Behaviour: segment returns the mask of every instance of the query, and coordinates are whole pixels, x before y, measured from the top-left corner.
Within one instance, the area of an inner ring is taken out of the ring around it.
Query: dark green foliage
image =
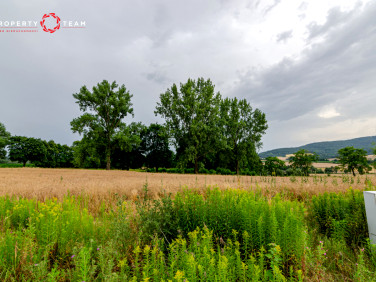
[[[8,151],[9,149],[9,160],[16,161],[22,163],[24,167],[28,161],[32,163],[37,162],[44,162],[47,154],[47,150],[42,140],[41,139],[31,138],[19,136],[12,136],[9,140]]]
[[[165,243],[170,243],[173,239],[177,238],[178,232],[178,223],[176,214],[177,212],[170,194],[166,195],[166,194],[159,200],[152,200],[148,193],[147,187],[145,187],[142,195],[138,199],[136,203],[138,213],[140,217],[140,229],[141,233],[140,236],[143,241],[149,242],[156,234],[158,238],[162,238],[167,242]]]
[[[143,166],[144,162],[144,157],[143,152],[140,146],[141,138],[141,133],[146,127],[140,123],[131,122],[128,126],[124,125],[121,126],[121,133],[117,134],[113,139],[111,148],[112,152],[111,157],[111,163],[113,168],[122,169],[139,168]],[[106,168],[107,164],[106,153],[106,145],[102,142],[100,138],[90,137],[85,136],[79,141],[75,141],[73,145],[74,155],[74,164],[76,167],[87,168]]]
[[[286,166],[284,161],[281,160],[276,157],[267,157],[265,163],[264,162],[264,167],[268,175],[281,176],[283,176],[283,174],[282,170],[284,170]]]
[[[353,147],[346,147],[339,150],[338,149],[339,160],[339,164],[340,162],[342,168],[346,171],[352,172],[353,176],[355,176],[355,171],[357,171],[361,174],[363,174],[371,170],[371,168],[368,164],[367,159],[366,157],[367,153],[365,150],[361,149],[356,149]]]
[[[86,137],[85,136],[79,141],[75,141],[72,146],[73,150],[73,155],[74,159],[73,162],[75,167],[86,168],[105,168],[105,149],[103,145],[95,141],[95,139]]]
[[[52,140],[48,142],[44,140],[33,138],[17,136],[14,136],[9,139],[9,143],[8,147],[9,151],[9,160],[20,162],[25,166],[28,161],[34,166],[42,167],[61,168],[66,168],[73,167],[73,149],[66,145],[57,144]]]
[[[139,168],[143,166],[145,162],[145,158],[144,151],[140,145],[141,141],[142,132],[146,131],[146,127],[141,123],[137,123],[133,122],[128,126],[124,127],[123,134],[115,138],[113,145],[113,153],[111,158],[111,162],[113,167],[118,169],[122,169]]]
[[[177,160],[182,167],[186,167],[189,163],[194,165],[195,173],[199,173],[199,163],[205,157],[216,152],[218,146],[218,142],[222,140],[220,132],[218,129],[219,121],[219,107],[221,99],[220,93],[214,93],[214,86],[210,80],[205,80],[200,78],[196,80],[189,79],[185,84],[181,83],[179,88],[175,83],[164,93],[160,94],[160,102],[157,103],[155,114],[161,115],[165,120],[165,124],[169,134],[172,139],[176,149],[177,155]]]
[[[338,239],[344,239],[349,246],[356,247],[364,246],[368,237],[368,229],[363,195],[362,191],[357,191],[351,190],[343,194],[331,193],[327,193],[317,196],[313,196],[311,201],[308,203],[309,217],[310,221],[314,227],[318,228],[320,234],[330,237],[336,236],[336,234],[340,234],[344,236],[344,238],[335,238]]]
[[[15,162],[17,163],[10,162],[6,162],[4,163],[0,163],[0,168],[18,168],[23,167],[23,164],[19,163]],[[26,167],[35,167],[35,165],[33,164],[28,163],[27,162]]]
[[[0,121],[0,159],[4,159],[6,156],[6,152],[5,148],[9,141],[10,136],[11,136],[9,132],[7,132],[5,127]]]
[[[46,149],[46,153],[45,157],[41,160],[37,161],[34,162],[35,165],[39,167],[62,168],[68,168],[73,167],[73,151],[72,147],[55,143],[53,140],[48,141],[48,142],[43,140],[43,143]]]
[[[308,152],[303,149],[295,153],[294,156],[290,157],[290,160],[292,168],[297,169],[301,169],[302,172],[304,176],[309,176],[310,170],[313,162],[314,162],[318,160],[318,156],[314,153],[313,154]]]
[[[255,151],[262,146],[261,138],[268,127],[267,122],[265,118],[265,114],[258,109],[253,110],[251,106],[246,99],[239,100],[236,98],[231,99],[226,98],[221,101],[220,108],[220,113],[221,117],[219,130],[223,130],[222,134],[224,139],[224,147],[221,151],[232,165],[231,169],[240,174],[240,169],[246,168],[248,166],[248,162],[254,158],[259,159]]]
[[[92,93],[84,85],[79,92],[73,95],[81,110],[85,113],[79,117],[74,119],[71,123],[72,132],[77,132],[85,137],[86,141],[90,140],[93,143],[104,146],[105,152],[106,169],[110,169],[111,163],[111,155],[114,141],[120,142],[122,148],[130,146],[127,143],[129,139],[126,126],[123,120],[128,114],[133,114],[133,110],[131,100],[132,96],[127,90],[124,85],[118,87],[115,81],[110,84],[108,81],[104,80],[93,87]]]
[[[145,156],[145,163],[147,167],[154,167],[158,173],[158,168],[163,167],[172,167],[173,157],[173,153],[169,147],[169,143],[166,128],[158,124],[149,124],[151,125],[143,130],[142,135],[142,141],[140,146]]]

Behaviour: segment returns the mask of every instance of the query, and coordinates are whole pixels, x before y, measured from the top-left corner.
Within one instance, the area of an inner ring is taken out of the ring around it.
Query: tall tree
[[[103,144],[105,149],[106,163],[106,169],[109,170],[111,166],[111,155],[114,139],[119,139],[122,134],[121,129],[125,127],[123,120],[128,114],[133,114],[133,110],[131,100],[132,96],[123,85],[119,87],[115,81],[110,84],[107,80],[104,80],[93,87],[91,93],[85,85],[81,88],[79,93],[73,94],[73,97],[77,100],[76,102],[84,113],[84,114],[79,117],[74,119],[71,123],[71,127],[72,131],[83,135],[86,139],[95,140]]]
[[[7,132],[5,127],[0,121],[0,159],[4,159],[6,156],[6,152],[5,148],[9,141],[10,136],[11,136],[9,132]]]
[[[262,147],[261,138],[268,127],[265,115],[258,109],[253,110],[251,106],[246,99],[238,100],[237,98],[231,99],[227,98],[222,100],[220,108],[221,116],[221,122],[226,149],[229,151],[228,157],[234,161],[237,174],[239,175],[240,167],[245,165],[251,156],[247,153]]]
[[[309,171],[312,165],[312,163],[318,160],[318,156],[314,153],[310,153],[303,149],[301,149],[294,154],[294,156],[290,157],[290,163],[292,163],[292,167],[301,169],[303,173],[305,176],[309,176]]]
[[[161,125],[157,124],[150,124],[150,126],[143,131],[142,136],[142,141],[141,146],[146,158],[145,160],[148,167],[155,167],[157,173],[159,167],[171,167],[172,162],[173,154],[169,147],[169,142],[167,133],[166,128]]]
[[[367,159],[367,151],[362,149],[357,149],[351,146],[349,146],[338,150],[338,158],[342,168],[346,170],[351,171],[354,177],[356,175],[355,173],[356,169],[361,175],[367,172],[372,169],[371,168],[368,164]]]
[[[218,129],[219,117],[219,107],[221,99],[220,93],[214,93],[214,86],[210,80],[205,80],[201,78],[196,80],[189,79],[185,84],[180,83],[180,88],[173,83],[172,87],[160,95],[160,102],[157,103],[155,114],[160,114],[165,120],[165,124],[176,148],[178,160],[181,165],[185,166],[189,163],[193,163],[195,173],[198,173],[199,167],[199,163],[206,155],[216,150],[218,140],[220,140],[220,133]]]

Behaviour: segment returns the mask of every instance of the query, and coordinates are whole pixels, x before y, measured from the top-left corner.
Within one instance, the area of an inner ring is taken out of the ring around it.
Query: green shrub
[[[369,236],[365,210],[364,200],[362,191],[355,191],[351,189],[347,192],[343,194],[337,193],[325,193],[317,196],[313,196],[311,200],[308,204],[309,218],[312,226],[317,228],[320,234],[330,237],[341,237],[343,236],[348,246],[357,247],[363,246]]]

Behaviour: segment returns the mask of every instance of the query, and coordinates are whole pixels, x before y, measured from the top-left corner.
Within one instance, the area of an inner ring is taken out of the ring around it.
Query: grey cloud
[[[45,12],[55,12],[63,19],[85,19],[88,27],[84,30],[62,30],[52,35],[41,32],[37,34],[1,34],[0,105],[0,119],[11,133],[42,138],[68,144],[80,137],[71,133],[69,121],[81,114],[72,96],[84,85],[90,88],[104,79],[124,84],[133,96],[135,119],[126,117],[126,121],[141,121],[146,124],[161,120],[153,114],[160,94],[174,83],[185,82],[188,77],[195,78],[200,77],[211,78],[223,96],[240,96],[248,98],[251,103],[267,113],[267,119],[276,126],[284,126],[288,132],[292,132],[286,121],[293,119],[297,124],[301,116],[321,108],[325,103],[333,102],[341,113],[346,112],[341,118],[353,115],[357,111],[366,114],[371,105],[375,105],[374,80],[376,63],[374,21],[375,6],[370,6],[361,13],[355,12],[347,19],[333,12],[327,18],[335,28],[327,23],[311,27],[312,32],[323,36],[325,42],[308,46],[299,60],[288,58],[275,65],[265,68],[263,56],[268,55],[256,50],[263,48],[273,50],[273,42],[258,44],[258,34],[252,33],[259,23],[273,26],[263,14],[277,5],[278,1],[249,1],[245,0],[223,1],[114,1],[110,3],[86,0],[78,1],[68,0],[64,2],[39,0],[32,3],[19,1],[0,1],[1,18],[23,18],[40,19]],[[280,37],[288,39],[286,46],[294,41],[295,29],[290,40],[287,33]],[[245,72],[250,63],[250,69],[246,75],[237,75]],[[276,138],[277,134],[271,133],[271,138]],[[234,89],[234,83],[241,80]],[[248,30],[243,27],[253,26]]]
[[[332,17],[328,21],[333,21],[333,17],[344,23],[334,30],[328,26],[325,30],[327,40],[309,47],[305,52],[302,58],[298,60],[287,58],[275,65],[258,72],[251,71],[246,75],[240,78],[241,82],[235,91],[237,95],[248,98],[267,113],[268,118],[274,120],[288,120],[316,111],[325,105],[341,100],[346,101],[346,97],[355,92],[359,93],[357,104],[346,108],[346,115],[373,115],[374,109],[370,105],[376,104],[376,83],[374,79],[376,72],[376,56],[374,51],[376,47],[376,34],[374,30],[376,20],[374,16],[376,12],[376,4],[370,4],[357,16],[345,23],[341,16]]]
[[[277,40],[275,41],[280,42],[286,43],[287,40],[292,37],[292,35],[293,31],[291,30],[287,31],[286,31],[279,34],[277,34]]]
[[[347,12],[342,12],[340,8],[339,7],[335,7],[329,10],[326,21],[323,25],[319,25],[315,22],[310,23],[307,27],[309,34],[308,39],[312,39],[319,36],[327,34],[330,30],[336,29],[348,23],[356,14],[358,12],[359,4],[358,4],[355,9],[353,9]]]
[[[164,74],[161,72],[156,71],[148,73],[145,75],[148,80],[153,81],[159,84],[163,84],[161,85],[167,84],[165,83],[172,80],[170,79]]]

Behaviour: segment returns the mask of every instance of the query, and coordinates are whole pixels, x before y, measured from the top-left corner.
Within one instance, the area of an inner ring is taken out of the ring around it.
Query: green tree
[[[194,170],[197,175],[200,161],[207,155],[217,150],[217,144],[221,137],[218,129],[219,119],[219,109],[221,98],[220,92],[214,93],[214,86],[210,80],[205,80],[200,78],[196,80],[189,79],[185,84],[181,83],[179,88],[174,84],[164,93],[160,94],[160,102],[157,103],[155,114],[160,115],[165,119],[165,125],[171,137],[176,149],[178,161],[180,165],[185,166],[190,163],[194,163]]]
[[[267,157],[264,165],[265,169],[268,173],[270,175],[277,175],[277,172],[284,169],[285,165],[285,162],[281,160],[276,157]]]
[[[8,147],[9,153],[9,159],[13,161],[17,161],[22,163],[25,168],[27,161],[33,163],[40,163],[45,161],[47,152],[45,145],[41,139],[31,138],[20,136],[12,136],[10,138]]]
[[[49,142],[42,140],[44,141],[42,141],[46,149],[46,156],[42,161],[34,163],[38,166],[54,168],[63,168],[72,167],[73,165],[73,149],[67,145],[63,145],[56,143],[52,140],[48,141]]]
[[[81,140],[73,142],[73,147],[72,145],[73,153],[73,163],[75,167],[84,168],[100,168],[106,166],[102,166],[101,161],[105,163],[105,148],[101,144],[97,143],[95,139],[84,136]]]
[[[363,149],[357,149],[351,146],[349,146],[338,150],[338,156],[339,162],[341,166],[344,170],[351,171],[354,177],[356,175],[354,171],[359,171],[359,174],[363,174],[371,170],[371,168],[368,164],[367,159],[367,151]]]
[[[85,113],[79,117],[74,119],[71,123],[71,127],[72,131],[83,135],[85,139],[94,142],[98,142],[103,145],[105,149],[106,169],[109,170],[111,166],[111,153],[115,139],[120,140],[126,140],[123,130],[126,126],[123,120],[128,114],[133,114],[133,110],[131,100],[132,95],[127,91],[124,85],[118,87],[115,81],[110,84],[108,81],[104,80],[93,87],[91,93],[85,85],[80,89],[80,93],[72,94],[81,110]]]
[[[265,118],[265,114],[258,109],[253,110],[251,106],[246,99],[240,100],[236,98],[232,99],[227,98],[221,101],[220,110],[221,120],[220,124],[222,128],[224,140],[228,158],[233,160],[235,167],[231,168],[236,170],[237,174],[239,174],[241,166],[244,167],[252,156],[257,156],[257,154],[247,154],[261,147],[261,138],[268,127],[267,122]]]
[[[114,165],[115,168],[122,169],[139,168],[143,166],[145,158],[143,154],[141,143],[141,137],[146,128],[146,126],[139,122],[132,122],[129,126],[125,126],[122,130],[122,134],[118,134],[114,140],[114,151],[112,155],[111,161]]]
[[[141,146],[143,151],[145,155],[145,160],[147,167],[155,167],[157,173],[159,167],[171,167],[172,163],[173,153],[169,147],[169,142],[167,133],[166,128],[161,125],[157,124],[150,124],[150,126],[145,129],[142,135],[142,141]]]
[[[7,132],[5,127],[1,122],[0,125],[0,159],[4,159],[6,156],[6,152],[5,148],[8,144],[10,136],[11,136],[9,132]]]
[[[309,171],[312,165],[312,163],[318,160],[318,157],[316,153],[310,153],[303,149],[301,149],[294,154],[294,156],[290,157],[290,163],[292,163],[292,167],[301,169],[303,173],[305,176],[309,176]]]

